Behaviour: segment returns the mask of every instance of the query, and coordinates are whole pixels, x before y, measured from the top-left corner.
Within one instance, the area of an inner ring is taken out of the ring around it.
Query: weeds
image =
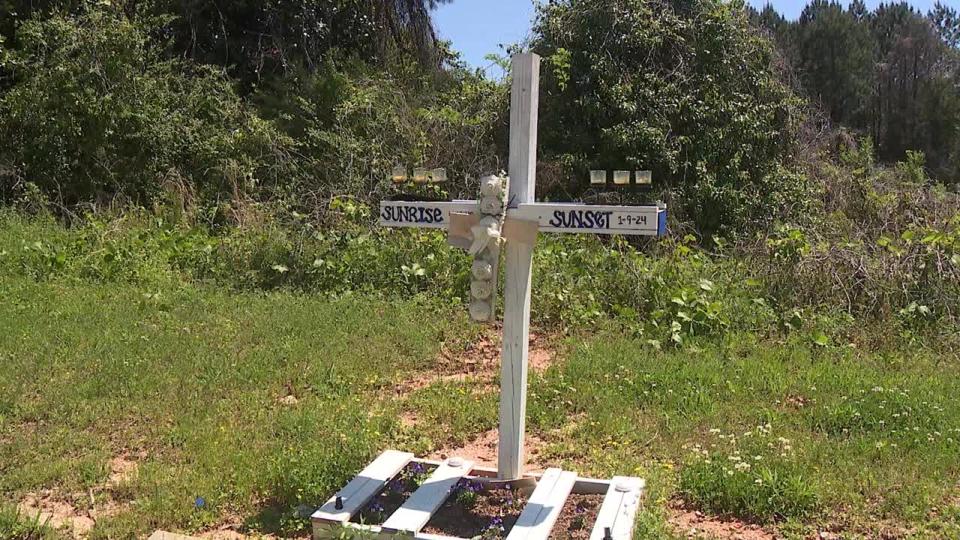
[[[39,513],[29,516],[22,514],[19,509],[0,505],[0,538],[7,540],[45,540],[53,538],[53,532],[48,523]]]
[[[704,446],[698,443],[685,446],[690,452],[680,473],[680,490],[686,501],[719,514],[731,514],[752,520],[776,520],[809,518],[820,508],[820,495],[812,480],[804,475],[802,466],[794,459],[794,449],[789,438],[774,437],[771,424],[767,423],[739,435],[732,433],[724,434],[718,429],[711,429],[709,442]]]

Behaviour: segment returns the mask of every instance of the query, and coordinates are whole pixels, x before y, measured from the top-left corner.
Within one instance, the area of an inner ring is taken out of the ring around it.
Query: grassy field
[[[45,496],[98,516],[92,538],[134,538],[159,528],[201,532],[225,523],[243,523],[246,532],[302,535],[307,523],[297,513],[316,506],[382,448],[401,447],[420,453],[463,441],[496,425],[496,398],[486,381],[438,382],[400,394],[395,385],[432,372],[442,349],[452,356],[480,338],[480,330],[468,324],[460,310],[418,300],[385,302],[362,296],[332,300],[284,293],[234,294],[196,285],[159,289],[0,277],[0,501],[0,537],[27,538],[29,525],[17,524],[12,508],[27,497]],[[733,334],[689,344],[682,350],[656,351],[644,342],[601,330],[590,335],[553,336],[555,363],[531,379],[530,429],[546,443],[540,459],[590,475],[635,474],[647,477],[651,492],[637,528],[639,538],[667,538],[672,509],[680,501],[705,512],[757,521],[787,537],[806,537],[823,528],[851,538],[897,537],[944,538],[960,536],[960,384],[957,355],[919,346],[873,352],[855,343],[823,347],[801,332],[786,338]],[[136,474],[116,478],[116,460],[137,463]],[[418,416],[416,427],[400,421],[403,412]]]

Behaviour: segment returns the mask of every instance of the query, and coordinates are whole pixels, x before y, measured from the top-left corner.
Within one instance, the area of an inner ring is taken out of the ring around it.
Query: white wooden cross
[[[527,382],[532,259],[537,232],[640,235],[657,236],[665,234],[666,210],[657,206],[603,206],[566,203],[536,203],[535,199],[540,57],[529,53],[515,56],[512,61],[512,84],[508,206],[504,228],[505,244],[504,309],[498,462],[498,477],[504,481],[522,477]],[[380,211],[381,226],[449,229],[452,214],[469,214],[478,212],[477,201],[460,200],[445,202],[382,201]]]

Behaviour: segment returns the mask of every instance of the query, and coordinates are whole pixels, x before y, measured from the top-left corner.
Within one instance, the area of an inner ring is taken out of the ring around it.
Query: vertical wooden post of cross
[[[522,475],[528,367],[529,327],[531,296],[531,280],[532,260],[535,241],[527,242],[507,241],[505,251],[504,310],[502,363],[501,370],[500,423],[498,459],[498,476],[504,480],[516,479]],[[509,171],[510,180],[508,202],[511,208],[522,203],[534,203],[536,175],[540,56],[531,53],[515,55],[512,61],[512,80]]]

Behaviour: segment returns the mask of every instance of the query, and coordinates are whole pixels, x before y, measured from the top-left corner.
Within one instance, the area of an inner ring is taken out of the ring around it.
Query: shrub
[[[802,226],[780,225],[764,236],[753,258],[754,275],[766,283],[771,298],[783,307],[840,308],[855,316],[899,321],[904,330],[912,332],[944,320],[956,321],[955,307],[960,297],[960,196],[926,183],[921,154],[911,153],[907,162],[890,169],[874,166],[868,140],[861,150],[844,152],[840,166],[822,162],[813,170],[825,187],[821,208]]]
[[[562,0],[542,5],[535,29],[534,49],[545,57],[540,135],[547,156],[566,165],[575,178],[584,178],[587,167],[652,169],[657,183],[666,190],[676,216],[691,221],[706,238],[719,230],[734,234],[750,223],[764,223],[788,210],[803,210],[811,200],[807,179],[786,167],[794,154],[802,115],[801,102],[782,81],[774,45],[751,29],[739,4],[711,1],[675,2],[667,0],[599,0],[591,3]],[[565,187],[578,195],[588,187],[585,182],[568,182]]]
[[[21,178],[32,182],[59,201],[69,204],[120,194],[145,204],[161,193],[164,184],[186,184],[189,189],[209,198],[237,196],[276,187],[292,173],[287,157],[291,141],[245,107],[224,76],[213,69],[178,60],[164,60],[163,49],[151,39],[151,33],[162,33],[162,25],[155,21],[132,20],[108,8],[91,9],[77,16],[55,16],[25,22],[17,32],[18,49],[5,54],[1,68],[13,72],[16,85],[0,98],[0,166],[18,170]]]
[[[334,197],[353,196],[370,205],[392,192],[387,176],[395,165],[437,167],[446,167],[449,180],[440,190],[427,188],[423,195],[441,198],[476,196],[478,185],[475,179],[485,172],[495,172],[501,168],[497,152],[496,139],[508,95],[504,84],[480,78],[461,67],[453,67],[439,78],[402,64],[390,71],[372,70],[362,65],[352,65],[342,70],[329,62],[320,71],[284,82],[285,93],[273,88],[257,97],[269,115],[276,116],[285,130],[295,138],[309,174],[298,192],[308,195],[300,206],[306,213],[322,212]],[[272,96],[284,96],[283,102],[277,104]]]

